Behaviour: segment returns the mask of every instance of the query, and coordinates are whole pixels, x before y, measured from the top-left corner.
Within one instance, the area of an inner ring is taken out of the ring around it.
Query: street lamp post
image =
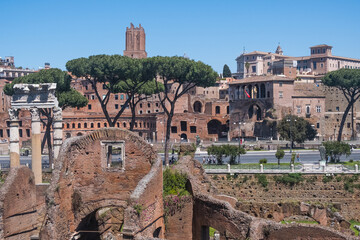
[[[292,144],[293,140],[292,131],[293,120],[293,116],[291,115],[290,114],[290,119],[287,119],[288,122],[290,122],[290,153],[292,153]],[[295,122],[297,121],[295,120],[294,120]]]
[[[241,125],[244,124],[246,123],[244,123],[239,121],[238,123],[235,122],[233,123],[234,125],[237,124],[239,125],[239,133],[238,137],[239,139],[238,143],[239,151],[240,151],[241,143]],[[240,154],[239,152],[239,156],[238,157],[239,161],[237,162],[240,162]]]

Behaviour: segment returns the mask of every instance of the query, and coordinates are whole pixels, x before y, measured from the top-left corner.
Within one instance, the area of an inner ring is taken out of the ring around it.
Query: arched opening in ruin
[[[218,135],[217,139],[220,140],[220,139],[225,140],[227,139],[227,135],[229,128],[227,123],[223,124],[219,121],[215,119],[213,119],[207,123],[208,133],[209,134],[216,134]]]
[[[246,93],[247,91],[247,98],[248,98],[252,99],[253,97],[252,93],[253,91],[252,85],[248,85],[247,88]]]
[[[78,131],[77,136],[82,136],[83,135],[80,131],[79,133]]]
[[[96,210],[92,212],[83,218],[76,229],[77,234],[73,235],[72,239],[82,240],[89,239],[95,240],[106,239],[115,239],[114,237],[119,235],[122,230],[122,227],[124,223],[124,211],[122,207],[105,207]]]
[[[246,99],[247,97],[245,91],[245,86],[242,86],[241,91],[241,99]]]
[[[260,86],[260,98],[265,98],[266,96],[265,84],[263,82]]]
[[[65,137],[68,138],[72,137],[71,136],[71,133],[66,133]]]
[[[253,116],[253,105],[251,105],[248,110],[248,117],[250,120]]]
[[[160,236],[160,234],[162,229],[163,228],[159,227],[158,228],[157,227],[153,233],[153,237],[155,238],[159,238]]]
[[[210,226],[202,226],[201,229],[201,239],[204,240],[216,239],[220,239],[220,232],[214,228]]]
[[[262,120],[262,113],[261,109],[258,105],[254,104],[256,105],[251,105],[248,110],[248,115],[249,119],[252,119],[254,116],[255,113],[255,119],[258,121]]]
[[[201,113],[202,111],[202,105],[200,101],[196,101],[193,106],[194,112],[197,113]]]
[[[187,141],[187,135],[184,133],[183,132],[180,136],[181,140],[183,141]]]
[[[82,219],[76,230],[77,234],[71,239],[83,240],[90,239],[97,240],[101,240],[101,237],[99,229],[99,224],[96,218],[96,211],[94,211]]]

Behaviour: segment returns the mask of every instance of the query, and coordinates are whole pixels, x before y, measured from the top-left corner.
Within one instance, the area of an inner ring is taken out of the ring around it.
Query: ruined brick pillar
[[[41,151],[41,127],[40,122],[39,109],[37,108],[30,108],[31,117],[32,123],[31,122],[32,134],[32,170],[34,174],[35,180],[35,184],[39,184],[42,183],[42,172]]]
[[[19,110],[17,109],[11,108],[7,111],[9,112],[10,124],[10,168],[16,167],[20,166],[20,156],[19,137],[19,116],[18,118]]]
[[[61,145],[62,145],[63,134],[62,127],[62,109],[58,107],[55,107],[53,110],[53,116],[54,114],[53,121],[53,125],[54,133],[53,137],[54,145],[54,159],[56,160],[58,157]]]

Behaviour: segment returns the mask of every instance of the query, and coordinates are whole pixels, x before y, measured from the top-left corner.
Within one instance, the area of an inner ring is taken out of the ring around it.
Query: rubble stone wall
[[[69,139],[63,145],[53,174],[53,178],[47,195],[48,217],[41,234],[42,239],[64,239],[69,238],[79,230],[80,224],[86,217],[100,209],[108,207],[119,207],[124,214],[124,230],[127,225],[135,221],[135,225],[129,230],[129,234],[146,234],[158,227],[164,228],[162,222],[162,179],[161,160],[157,158],[156,152],[144,141],[130,131],[113,128],[105,128],[94,132],[88,135]],[[125,146],[125,157],[123,161],[125,168],[109,168],[107,164],[104,143],[113,143],[115,142],[123,142]],[[143,215],[146,211],[150,212],[148,218],[141,218],[136,221],[128,218],[134,217],[135,208],[138,208],[138,215]],[[139,189],[137,197],[131,197],[135,189]],[[145,233],[143,227],[147,228]]]

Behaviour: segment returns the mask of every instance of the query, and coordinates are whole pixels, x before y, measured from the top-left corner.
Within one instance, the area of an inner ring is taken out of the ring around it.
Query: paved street
[[[259,159],[266,158],[268,161],[268,163],[275,163],[278,161],[275,157],[275,151],[248,151],[246,154],[241,156],[241,163],[258,163]],[[319,151],[315,150],[300,150],[295,152],[300,154],[300,161],[303,163],[317,163],[320,159]],[[360,160],[360,149],[352,150],[352,154],[348,157],[342,156],[340,161],[347,161],[351,159],[356,160]],[[7,168],[9,165],[9,155],[2,155],[0,158],[0,163],[2,168]],[[22,165],[31,164],[31,156],[21,156],[20,159]],[[202,162],[203,157],[208,158],[208,154],[205,152],[195,153],[195,159]],[[286,150],[285,157],[280,162],[290,162],[291,154]],[[44,167],[48,167],[48,156],[44,155],[43,154],[42,159]],[[164,154],[159,152],[159,156],[164,160]],[[228,162],[230,158],[224,158],[224,162]],[[175,153],[174,157],[177,159],[177,155]],[[170,159],[171,158],[172,154],[169,154]]]

